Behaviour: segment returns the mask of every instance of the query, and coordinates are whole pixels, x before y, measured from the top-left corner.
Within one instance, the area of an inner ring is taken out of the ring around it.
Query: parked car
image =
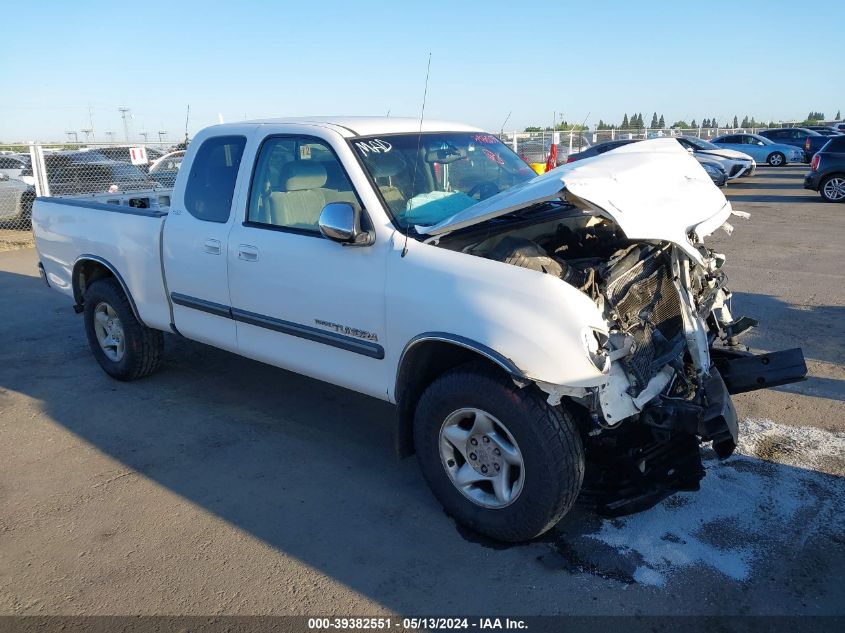
[[[721,187],[725,186],[729,179],[728,174],[724,166],[720,161],[701,156],[694,156],[716,186]]]
[[[148,172],[151,178],[160,183],[165,187],[173,187],[185,153],[184,149],[179,151],[172,152],[161,157],[150,164]]]
[[[90,148],[110,160],[132,164],[130,152],[132,147],[145,146],[147,155],[149,163],[145,165],[135,165],[140,169],[145,172],[149,169],[149,164],[164,156],[165,152],[156,148],[142,144],[137,145],[113,146],[97,146]]]
[[[814,131],[824,136],[834,136],[839,135],[844,133],[831,126],[819,125],[811,125],[805,128]]]
[[[190,144],[173,191],[99,197],[36,200],[32,216],[42,277],[81,311],[90,349],[105,373],[120,380],[135,380],[156,371],[162,359],[164,330],[397,404],[396,445],[404,455],[414,452],[431,490],[452,517],[486,535],[506,541],[524,541],[547,531],[567,513],[582,490],[605,515],[637,511],[679,490],[697,490],[704,473],[699,445],[707,441],[721,459],[733,454],[740,433],[730,394],[793,382],[806,376],[801,349],[755,356],[723,347],[750,324],[732,316],[723,259],[702,242],[733,216],[732,207],[691,156],[672,139],[645,140],[538,176],[508,147],[488,132],[463,124],[394,117],[334,117],[223,124],[202,130]]]
[[[703,157],[718,161],[723,165],[729,180],[752,175],[756,169],[756,163],[750,155],[734,150],[719,146],[697,137],[688,136],[673,137],[685,148],[692,152],[697,157]]]
[[[797,127],[793,128],[779,128],[760,131],[760,135],[777,143],[795,146],[801,148],[803,151],[804,158],[803,162],[809,163],[812,157],[826,142],[826,137],[812,130],[806,128]]]
[[[126,163],[107,159],[97,151],[76,151],[72,152],[59,152],[44,156],[50,195],[67,195],[140,190],[162,187],[160,183],[151,178],[136,166]]]
[[[566,162],[571,163],[586,158],[594,157],[609,151],[628,144],[634,143],[639,141],[632,139],[618,139],[599,143],[579,152],[568,155]]]
[[[836,123],[832,123],[830,127],[840,132],[845,133],[845,122],[834,122]]]
[[[738,151],[751,156],[758,163],[766,163],[773,166],[781,166],[790,163],[799,163],[804,162],[804,151],[791,145],[779,144],[765,137],[755,134],[744,133],[738,134],[723,135],[712,140],[713,144],[719,147]]]
[[[5,174],[11,179],[15,179],[20,180],[23,171],[30,166],[30,156],[14,154],[8,154],[6,155],[0,155],[0,174]]]
[[[567,164],[572,163],[587,158],[598,156],[618,148],[635,143],[640,142],[640,140],[630,139],[621,139],[619,140],[609,141],[597,144],[582,152],[570,155],[567,159]],[[715,185],[720,187],[724,186],[728,179],[727,173],[723,165],[716,160],[707,157],[695,156]]]
[[[825,201],[832,202],[845,202],[845,135],[839,135],[829,139],[823,148],[815,154],[811,162],[810,171],[805,175],[804,187],[818,192]]]
[[[15,228],[28,228],[31,217],[32,207],[35,196],[34,187],[20,180],[10,178],[6,173],[0,173],[0,223],[5,224],[12,223]]]

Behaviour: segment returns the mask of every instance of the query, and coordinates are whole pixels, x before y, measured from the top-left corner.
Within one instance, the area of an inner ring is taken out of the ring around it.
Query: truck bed
[[[169,209],[170,191],[158,189],[154,191],[92,195],[88,196],[37,198],[33,206],[33,229],[47,283],[73,298],[73,273],[79,261],[86,260],[97,261],[112,269],[130,293],[139,319],[151,328],[168,330],[170,322],[170,312],[161,265],[161,235],[164,221]]]

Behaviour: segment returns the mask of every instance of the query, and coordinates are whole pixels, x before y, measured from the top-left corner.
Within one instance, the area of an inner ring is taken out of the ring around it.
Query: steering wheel
[[[467,193],[468,196],[472,197],[478,194],[481,201],[499,193],[499,186],[493,181],[483,181],[472,187]]]

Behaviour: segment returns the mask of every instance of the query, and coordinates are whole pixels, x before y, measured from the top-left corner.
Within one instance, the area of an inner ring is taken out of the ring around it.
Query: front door
[[[344,246],[321,236],[318,226],[319,215],[326,203],[344,201],[361,206],[344,168],[328,141],[309,136],[284,135],[267,137],[261,144],[245,209],[231,231],[229,242],[229,267],[232,313],[236,322],[240,354],[382,398],[385,394],[384,342],[385,334],[384,284],[387,243],[377,243],[366,247]]]

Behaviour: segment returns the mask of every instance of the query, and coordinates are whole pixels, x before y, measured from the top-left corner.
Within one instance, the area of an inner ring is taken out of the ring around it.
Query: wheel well
[[[512,372],[483,352],[458,343],[439,340],[423,340],[410,346],[403,355],[397,377],[395,395],[397,406],[397,427],[395,437],[395,447],[399,456],[406,457],[414,454],[413,437],[413,423],[417,402],[427,387],[437,378],[452,368],[471,362],[481,361],[505,375],[513,376]]]
[[[91,284],[102,279],[115,278],[128,299],[135,318],[142,323],[133,299],[120,275],[104,260],[89,258],[77,260],[72,275],[72,285],[75,304],[74,309],[78,313],[83,310],[85,292]]]

